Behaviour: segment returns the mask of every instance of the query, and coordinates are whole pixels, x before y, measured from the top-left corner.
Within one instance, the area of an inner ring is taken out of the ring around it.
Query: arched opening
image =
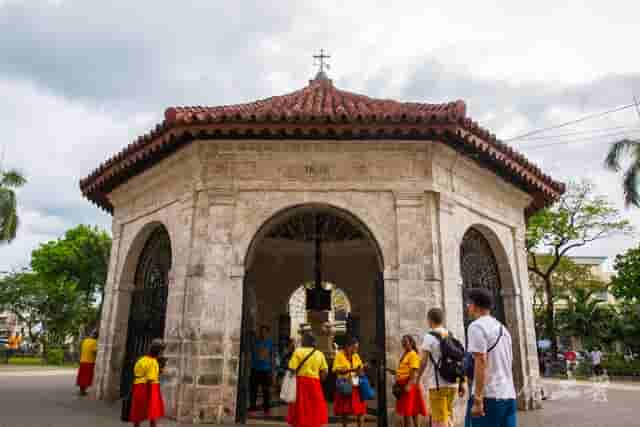
[[[460,251],[460,267],[462,279],[463,293],[464,297],[468,289],[475,288],[484,288],[490,291],[493,295],[494,301],[493,315],[502,323],[506,324],[506,319],[504,303],[502,295],[502,285],[501,276],[494,252],[489,242],[482,232],[473,226],[465,234],[462,241]],[[466,307],[463,307],[465,332],[471,320],[469,319]],[[462,302],[466,301],[465,297]]]
[[[348,331],[349,327],[349,319],[351,315],[351,302],[346,292],[333,284],[328,282],[323,282],[323,288],[331,291],[331,309],[329,312],[329,321],[335,325],[336,331],[336,341],[340,346],[341,338],[353,331]],[[307,299],[306,290],[313,286],[314,282],[309,282],[302,285],[294,291],[289,299],[288,308],[288,313],[291,325],[290,330],[290,337],[298,337],[305,331],[309,329],[308,320],[308,314],[306,309]]]
[[[152,340],[156,338],[163,338],[165,326],[169,276],[172,264],[172,254],[170,238],[166,228],[161,225],[156,225],[151,231],[138,258],[133,279],[127,330],[127,336],[121,378],[120,393],[122,397],[129,394],[133,381],[133,368],[138,358],[145,354],[148,350]]]
[[[360,354],[372,367],[369,373],[370,380],[378,389],[378,401],[370,404],[370,414],[377,414],[377,407],[386,407],[384,343],[384,287],[382,279],[383,264],[379,246],[368,228],[351,213],[329,205],[307,204],[292,207],[280,212],[264,223],[250,244],[245,260],[241,350],[237,408],[237,422],[284,421],[286,406],[277,404],[279,388],[273,386],[271,394],[272,407],[269,417],[265,417],[260,410],[249,418],[248,411],[256,402],[258,408],[262,408],[262,389],[256,399],[256,390],[251,383],[255,346],[256,334],[261,325],[269,326],[270,336],[277,354],[284,355],[290,337],[298,341],[300,327],[313,332],[319,343],[318,349],[324,352],[330,365],[334,356],[334,349],[348,333],[360,339]],[[332,403],[335,379],[329,377],[325,383],[325,397]],[[372,415],[368,421],[373,424],[386,425],[386,411],[379,411],[385,414],[377,419]],[[327,304],[325,293],[330,296]]]

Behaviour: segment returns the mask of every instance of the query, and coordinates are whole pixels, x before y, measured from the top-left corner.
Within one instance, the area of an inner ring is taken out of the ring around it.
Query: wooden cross
[[[315,64],[320,66],[320,73],[324,72],[325,67],[327,68],[325,69],[330,69],[329,63],[325,63],[325,59],[329,59],[331,57],[328,55],[326,55],[324,49],[321,49],[320,54],[318,55],[313,55],[313,59],[319,60],[319,64]]]

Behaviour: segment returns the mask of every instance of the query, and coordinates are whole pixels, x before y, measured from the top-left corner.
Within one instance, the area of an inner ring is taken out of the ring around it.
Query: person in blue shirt
[[[253,412],[257,411],[257,406],[258,388],[261,388],[263,399],[263,409],[266,416],[270,415],[271,402],[270,401],[270,393],[273,382],[274,372],[274,353],[273,342],[269,337],[270,327],[266,326],[261,326],[256,340],[252,356],[252,368],[250,380],[250,406],[249,411]]]

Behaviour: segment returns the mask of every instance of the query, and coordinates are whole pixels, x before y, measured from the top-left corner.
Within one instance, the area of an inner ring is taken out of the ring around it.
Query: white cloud
[[[0,1],[0,127],[8,165],[24,169],[30,182],[20,193],[24,224],[14,245],[0,247],[0,270],[27,260],[29,251],[40,242],[62,234],[64,229],[78,223],[98,223],[108,228],[110,218],[81,198],[77,180],[160,120],[167,105],[215,105],[247,101],[299,89],[316,72],[310,56],[320,48],[328,48],[332,56],[330,74],[341,88],[376,96],[430,102],[466,99],[471,116],[503,138],[630,102],[634,91],[640,96],[640,57],[632,52],[640,5],[633,2],[564,2],[546,0],[530,3],[500,1],[427,3],[413,0],[401,3],[327,0],[320,2],[281,1],[274,3],[256,1],[163,3],[149,0],[129,1]],[[579,142],[540,149],[535,148],[545,140],[516,146],[559,179],[593,177],[612,200],[621,201],[619,178],[601,170],[607,139]],[[638,118],[631,110],[565,130],[572,131],[623,125],[640,127]],[[614,239],[591,247],[588,253],[611,255],[635,242],[628,239]]]

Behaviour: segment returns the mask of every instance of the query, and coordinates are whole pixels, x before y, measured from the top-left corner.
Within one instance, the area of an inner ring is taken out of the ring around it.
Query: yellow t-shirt
[[[406,354],[405,354],[397,369],[396,374],[397,380],[403,380],[409,378],[412,369],[420,369],[421,360],[417,353],[413,350]]]
[[[96,358],[97,346],[97,340],[93,338],[85,338],[82,342],[81,346],[80,359],[80,363],[95,363]]]
[[[159,365],[156,359],[149,356],[142,356],[136,363],[134,367],[134,384],[149,383],[159,383]]]
[[[358,369],[363,367],[363,363],[361,359],[357,353],[352,355],[352,359],[350,362],[347,358],[344,352],[342,351],[337,353],[333,363],[332,371],[336,372],[340,370],[349,370]],[[338,377],[347,378],[352,374],[338,374]]]
[[[19,347],[22,340],[21,336],[16,336],[14,335],[9,337],[8,342],[8,348],[14,350],[18,350]]]
[[[320,371],[328,371],[328,365],[324,354],[320,351],[316,350],[314,354],[306,361],[298,373],[298,376],[319,379],[320,377]],[[289,362],[289,369],[290,369],[295,371],[302,362],[309,354],[314,349],[310,348],[300,348],[295,350]]]

